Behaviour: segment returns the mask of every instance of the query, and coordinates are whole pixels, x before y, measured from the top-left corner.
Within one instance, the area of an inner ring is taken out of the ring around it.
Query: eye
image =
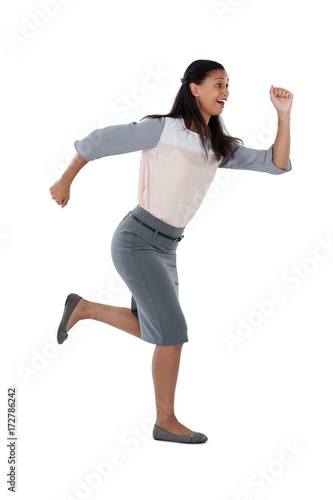
[[[223,84],[222,83],[218,83],[217,82],[216,87],[219,88],[223,87]],[[229,84],[228,83],[224,86],[227,88],[229,88]]]

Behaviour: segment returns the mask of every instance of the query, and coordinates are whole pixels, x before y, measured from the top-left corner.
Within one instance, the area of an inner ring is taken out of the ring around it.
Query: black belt
[[[147,228],[156,233],[162,236],[175,242],[179,242],[183,239],[184,235],[181,236],[176,238],[172,237],[161,232],[155,229],[139,219],[134,215],[133,215],[130,211],[128,215],[129,215],[142,225]]]

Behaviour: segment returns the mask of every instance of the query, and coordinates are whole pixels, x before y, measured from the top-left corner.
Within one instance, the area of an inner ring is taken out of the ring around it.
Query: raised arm
[[[242,146],[237,147],[231,157],[226,161],[222,160],[218,167],[235,169],[259,171],[277,175],[282,174],[291,170],[290,151],[290,115],[293,98],[293,94],[284,88],[270,86],[270,98],[277,111],[278,117],[278,125],[276,137],[273,145],[266,150],[255,149]]]
[[[272,160],[277,167],[283,170],[287,170],[289,165],[290,145],[290,116],[293,99],[293,94],[287,90],[283,88],[271,86],[270,91],[270,98],[277,111],[278,119],[278,125],[276,137],[273,145]]]

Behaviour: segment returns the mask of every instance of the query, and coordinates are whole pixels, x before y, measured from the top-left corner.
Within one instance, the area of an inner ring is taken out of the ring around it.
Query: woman
[[[267,150],[255,150],[244,147],[241,141],[227,134],[220,117],[229,96],[227,72],[219,62],[197,59],[186,69],[182,83],[169,114],[148,116],[138,123],[112,126],[94,131],[82,140],[75,142],[77,153],[63,175],[50,189],[52,197],[62,208],[69,202],[71,182],[87,162],[106,156],[141,150],[138,204],[119,224],[113,236],[111,249],[113,264],[133,295],[131,308],[119,307],[90,302],[75,294],[70,294],[67,298],[58,331],[58,342],[62,343],[68,336],[68,331],[81,319],[92,319],[103,322],[156,345],[153,357],[152,368],[156,405],[156,422],[153,431],[154,439],[185,443],[202,443],[208,440],[204,434],[195,432],[179,422],[174,414],[174,400],[182,347],[188,340],[186,322],[178,300],[178,283],[176,263],[176,249],[183,236],[184,229],[195,214],[204,198],[218,167],[253,170],[279,174],[290,170],[290,117],[293,95],[283,88],[270,87],[270,98],[278,113],[278,128],[274,145]]]

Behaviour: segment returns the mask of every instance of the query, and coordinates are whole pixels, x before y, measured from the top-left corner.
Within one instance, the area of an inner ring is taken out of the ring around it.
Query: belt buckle
[[[180,242],[184,237],[184,235],[183,235],[179,237],[174,240],[176,242]]]

